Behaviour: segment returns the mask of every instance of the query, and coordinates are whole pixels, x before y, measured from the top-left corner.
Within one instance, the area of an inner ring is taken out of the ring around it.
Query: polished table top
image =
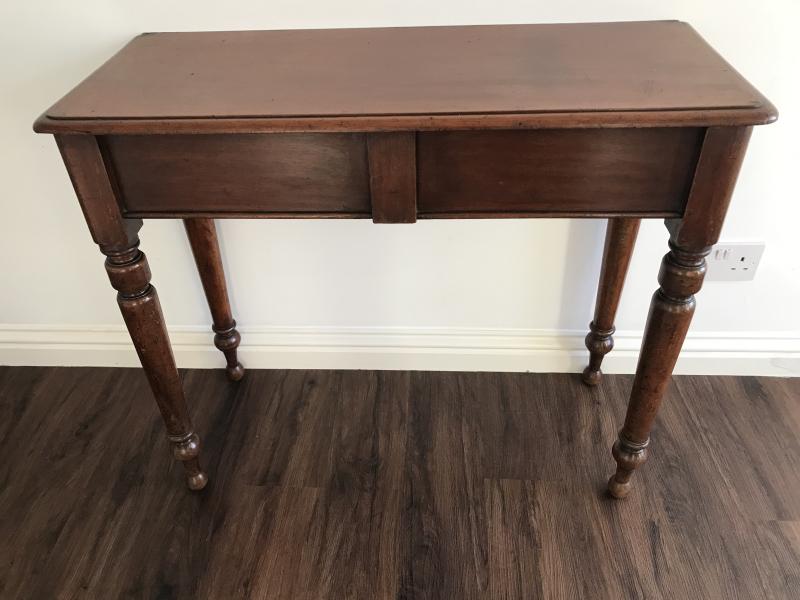
[[[617,23],[181,33],[141,34],[46,112],[37,125],[37,131],[111,133],[124,126],[127,133],[162,133],[170,121],[175,131],[345,130],[510,127],[642,125],[751,125],[769,122],[777,115],[771,104],[730,66],[687,24],[675,21]]]

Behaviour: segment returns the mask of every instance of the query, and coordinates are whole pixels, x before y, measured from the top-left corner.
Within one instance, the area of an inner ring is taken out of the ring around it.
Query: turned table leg
[[[175,458],[183,463],[188,476],[188,484],[191,489],[198,490],[206,486],[208,479],[199,462],[200,441],[193,429],[179,375],[176,367],[156,290],[150,283],[150,270],[145,256],[139,249],[138,232],[142,225],[142,220],[123,217],[113,183],[107,170],[97,138],[82,134],[56,135],[56,140],[80,203],[92,237],[106,257],[106,269],[112,285],[118,292],[118,304],[164,421]]]
[[[622,498],[630,492],[632,472],[645,461],[650,432],[671,374],[678,357],[695,308],[694,294],[700,290],[705,272],[705,258],[710,248],[695,252],[682,249],[671,243],[671,250],[663,259],[658,279],[660,284],[652,299],[639,361],[624,425],[612,450],[618,468],[608,483],[609,492],[616,498]]]
[[[236,323],[232,316],[221,258],[214,219],[205,218],[184,219],[184,223],[205,294],[212,315],[215,346],[224,353],[227,363],[226,372],[230,381],[240,381],[244,375],[244,369],[237,357],[237,349],[240,343],[240,335],[236,329]]]
[[[118,304],[164,420],[175,458],[183,463],[187,473],[189,489],[200,490],[206,486],[208,479],[200,466],[198,458],[200,447],[199,437],[193,430],[180,379],[170,345],[159,300],[155,289],[150,283],[150,272],[146,257],[138,248],[138,240],[134,245],[122,251],[106,252],[106,269],[112,285],[118,292]]]
[[[660,286],[652,298],[641,350],[624,424],[611,450],[617,465],[616,471],[607,484],[609,492],[614,498],[623,498],[630,492],[632,475],[646,460],[651,430],[695,309],[695,295],[701,288],[706,269],[705,258],[718,238],[751,132],[750,128],[721,127],[707,129],[684,213],[680,219],[667,219],[666,224],[670,234],[670,251],[663,259],[658,279]]]
[[[582,379],[587,385],[596,386],[602,378],[601,364],[604,357],[613,347],[614,321],[626,275],[640,224],[640,218],[610,218],[608,222],[594,317],[589,326],[590,330],[585,339],[585,344],[590,353],[589,363],[583,372]]]

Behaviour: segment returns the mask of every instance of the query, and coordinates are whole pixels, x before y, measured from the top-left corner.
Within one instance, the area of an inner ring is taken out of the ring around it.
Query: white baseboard
[[[474,371],[578,372],[585,365],[587,354],[583,344],[585,331],[565,330],[542,330],[354,327],[350,328],[304,327],[242,328],[241,361],[249,368],[309,368]],[[0,365],[133,366],[140,364],[123,327],[41,326],[37,325],[0,325]],[[679,374],[800,376],[800,332],[774,333],[690,333],[676,369]],[[178,366],[186,368],[214,368],[224,364],[221,354],[213,347],[212,334],[202,327],[180,327],[169,330]],[[632,373],[635,369],[642,332],[619,331],[615,336],[616,347],[605,359],[603,367],[607,373]]]

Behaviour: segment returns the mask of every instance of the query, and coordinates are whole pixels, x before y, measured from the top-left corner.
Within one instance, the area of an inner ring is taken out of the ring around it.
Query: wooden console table
[[[163,417],[176,459],[185,465],[190,489],[202,489],[208,481],[199,461],[200,441],[192,426],[159,303],[137,235],[144,218],[183,218],[212,315],[216,346],[226,355],[228,376],[235,381],[245,374],[236,354],[240,339],[230,310],[213,218],[372,218],[375,223],[412,223],[419,218],[593,217],[609,219],[595,314],[586,340],[591,358],[583,376],[589,386],[600,382],[602,357],[613,347],[614,316],[641,218],[664,218],[671,238],[652,301],[625,422],[612,451],[618,466],[608,485],[613,497],[627,496],[633,471],[645,461],[651,427],[688,328],[705,270],[705,257],[718,237],[752,127],[776,120],[776,109],[685,24],[678,22],[141,34],[38,119],[34,131],[54,134],[94,241],[99,245],[124,318]]]

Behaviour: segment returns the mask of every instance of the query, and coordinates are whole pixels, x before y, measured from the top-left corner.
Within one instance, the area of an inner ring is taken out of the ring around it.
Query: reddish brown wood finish
[[[244,128],[249,131],[300,130],[394,130],[539,127],[548,124],[560,127],[684,125],[693,119],[699,126],[771,122],[776,114],[771,104],[730,67],[689,25],[675,21],[618,23],[179,33],[156,33],[139,36],[48,111],[37,127],[46,132],[67,129],[109,134],[123,120],[131,131],[163,134],[165,124],[192,133]]]
[[[367,139],[368,147],[370,188],[373,222],[378,223],[412,223],[416,221],[417,208],[416,203],[417,184],[416,177],[416,138],[413,133],[402,132],[398,133],[380,133],[370,134]]]
[[[125,216],[324,216],[373,217],[374,222],[414,222],[418,209],[421,218],[456,216],[500,216],[505,218],[554,215],[587,216],[626,214],[679,216],[683,211],[704,130],[699,128],[652,128],[648,129],[574,130],[420,133],[417,139],[409,132],[367,134],[197,135],[119,135],[102,137],[106,161],[112,166]]]
[[[590,361],[582,376],[584,382],[588,385],[598,385],[602,376],[601,365],[604,356],[613,349],[614,321],[624,283],[640,224],[640,219],[622,218],[608,220],[599,284],[596,299],[594,319],[590,324],[590,331],[587,335],[585,341],[587,348],[590,352]]]
[[[200,441],[192,426],[156,291],[150,283],[150,271],[145,255],[138,249],[139,241],[137,235],[142,221],[122,219],[113,192],[113,187],[107,176],[96,140],[91,136],[68,135],[56,137],[64,161],[95,241],[106,256],[106,270],[112,285],[118,292],[118,304],[164,420],[175,458],[182,462],[186,470],[190,489],[201,490],[209,480],[199,464]]]
[[[627,495],[633,470],[644,462],[649,433],[687,329],[704,272],[704,257],[719,235],[751,127],[777,118],[775,108],[683,22],[305,31],[173,33],[141,35],[42,116],[34,125],[35,131],[55,133],[94,240],[108,258],[107,269],[178,457],[187,466],[190,487],[201,488],[207,481],[197,462],[199,441],[191,425],[159,305],[137,237],[142,217],[184,218],[212,312],[218,342],[236,376],[235,347],[238,341],[228,301],[212,217],[372,218],[377,222],[413,222],[415,218],[472,218],[532,216],[611,217],[595,320],[588,341],[592,354],[588,379],[597,378],[603,352],[610,348],[613,319],[639,218],[667,217],[671,250],[664,260],[652,304],[626,420],[613,451],[618,467],[608,486],[615,497]]]
[[[505,211],[513,213],[643,213],[656,211],[665,214],[681,215],[704,130],[692,128],[651,128],[646,129],[455,132],[420,133],[418,137],[419,185],[418,207],[421,214],[474,213]]]
[[[216,347],[223,352],[227,362],[226,371],[228,378],[232,381],[240,381],[244,375],[245,370],[237,358],[237,349],[241,340],[230,306],[222,260],[219,247],[214,219],[193,218],[184,220],[184,224],[201,281],[213,320],[214,342]]]
[[[370,202],[365,135],[354,134],[219,135],[108,136],[104,138],[104,148],[115,173],[123,207],[126,212],[160,213],[167,215],[203,212],[320,212],[370,215]]]
[[[632,474],[646,459],[650,432],[695,309],[695,295],[701,288],[706,269],[705,258],[718,237],[751,132],[751,128],[710,128],[706,136],[684,219],[667,222],[670,233],[670,252],[664,257],[659,275],[660,288],[653,295],[636,373],[624,425],[612,452],[617,464],[617,471],[610,479],[608,488],[613,497],[622,498],[630,492]]]
[[[112,183],[102,159],[96,138],[89,135],[56,135],[55,139],[93,239],[103,253],[123,252],[130,248],[138,239],[137,235],[142,225],[141,219],[126,219],[121,217]]]

